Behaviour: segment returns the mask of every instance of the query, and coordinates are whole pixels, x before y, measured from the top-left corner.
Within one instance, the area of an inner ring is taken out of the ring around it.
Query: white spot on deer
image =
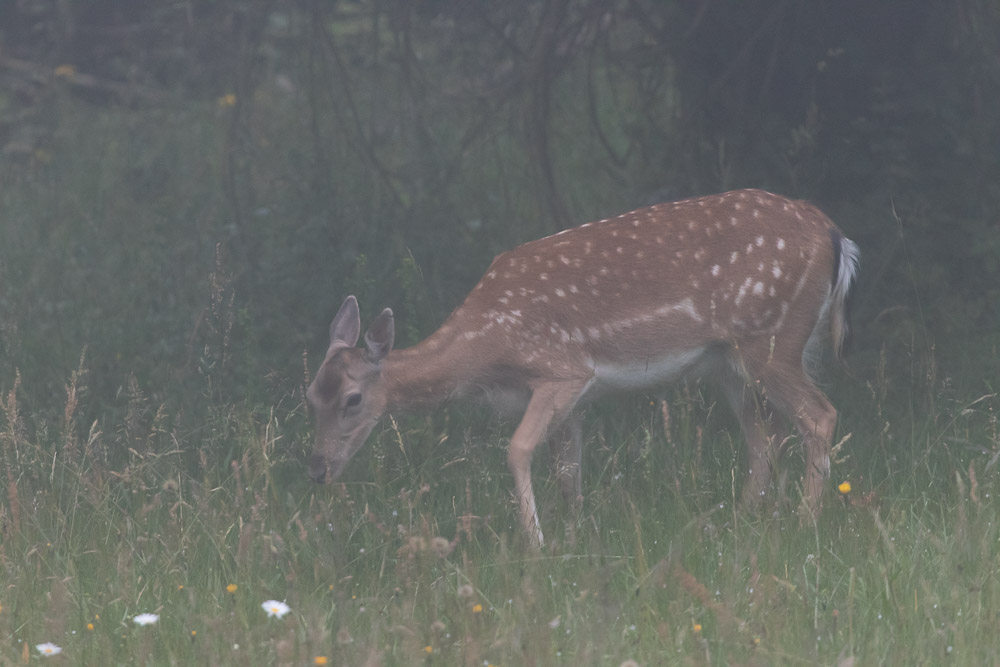
[[[752,216],[755,218],[760,218],[761,213],[759,209],[754,209],[752,212]]]
[[[617,247],[616,250],[617,254],[623,254],[623,248],[621,247]]]
[[[716,264],[712,266],[711,271],[711,275],[714,276],[718,276],[720,272],[720,265]]]
[[[592,249],[592,242],[588,241],[587,240],[584,244],[584,254],[590,254]]]
[[[637,234],[630,234],[629,236],[631,240],[638,240],[638,238],[639,238]]]
[[[730,218],[730,222],[731,226],[735,226],[738,224],[738,220],[736,216],[731,216]]]
[[[536,302],[547,303],[549,302],[549,297],[545,294],[541,294],[537,296],[532,298],[532,302]]]
[[[498,300],[500,304],[507,305],[509,302],[508,298],[504,297],[502,297]]]
[[[695,260],[700,261],[705,256],[705,252],[704,248],[699,248],[699,249],[695,251],[694,255],[693,255]]]
[[[609,271],[607,267],[602,267],[599,271],[600,275],[604,276],[608,275]]]
[[[776,246],[778,250],[783,250],[785,247],[785,241],[784,239],[779,237],[776,241]]]
[[[743,206],[741,203],[737,202],[733,204],[733,206],[734,210],[738,210],[736,211],[742,210]]]
[[[697,289],[700,285],[699,281],[695,278],[691,277],[690,282],[692,288]]]
[[[535,263],[540,263],[541,261],[541,256],[539,255],[535,255],[534,254],[533,259]]]
[[[779,262],[775,260],[773,261],[771,273],[775,279],[779,279],[782,275],[782,271]]]
[[[617,230],[613,230],[612,232],[612,236],[614,237],[618,237],[619,233],[619,231]]]
[[[571,284],[569,287],[569,292],[574,294],[580,292],[575,284]]]
[[[632,223],[633,227],[637,227],[640,225],[640,221],[637,217],[636,219],[633,219]]]
[[[574,328],[572,332],[572,339],[578,343],[584,343],[586,339],[582,331],[578,328]]]
[[[696,223],[693,221],[688,221],[686,227],[687,225],[688,230],[694,231],[695,227],[696,227]],[[700,202],[700,205],[704,206],[704,202]]]
[[[559,259],[564,265],[568,265],[570,264],[570,260],[564,255],[559,255]]]
[[[751,243],[752,244],[748,244],[745,251],[747,255],[751,254],[753,250],[753,244]]]
[[[571,242],[568,240],[564,240],[566,241],[561,241],[555,244],[554,243],[554,247],[559,247],[569,245]]]
[[[486,274],[486,279],[491,279],[495,278],[496,274],[496,271],[491,271]]]
[[[763,236],[758,236],[755,240],[755,242],[758,247],[762,247],[764,244],[765,240]]]
[[[776,293],[776,290],[774,284],[770,285],[768,290],[768,294],[770,297],[774,297]]]
[[[562,288],[556,288],[554,291],[555,295],[559,297],[565,297],[566,293],[565,292]]]
[[[542,273],[539,275],[539,279],[543,281],[547,281],[549,278],[548,274],[546,273]]]
[[[591,293],[593,296],[597,296],[599,295],[599,291],[596,289],[591,289]]]
[[[657,244],[658,244],[662,245],[664,242],[663,237],[659,236],[656,236],[655,239]]]
[[[748,277],[740,287],[738,291],[737,295],[734,301],[735,305],[739,306],[748,289],[749,289],[753,278]]]
[[[762,272],[764,269],[764,262],[760,262],[757,267],[758,272]]]
[[[513,296],[513,292],[510,290],[505,290],[505,294],[508,298],[509,297]]]
[[[516,258],[513,258],[509,259],[508,264],[509,267],[513,267],[517,265],[517,260]]]
[[[737,260],[739,256],[739,254],[737,251],[733,251],[730,256],[730,264],[734,264]]]
[[[600,339],[601,335],[600,330],[596,327],[588,327],[587,332],[589,338],[596,341]]]
[[[764,286],[762,282],[755,282],[754,286],[752,291],[755,296],[762,296],[764,292]]]

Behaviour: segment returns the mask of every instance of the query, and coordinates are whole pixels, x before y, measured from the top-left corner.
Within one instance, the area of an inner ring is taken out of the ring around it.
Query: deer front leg
[[[530,473],[532,457],[535,448],[544,438],[550,426],[560,423],[570,411],[587,386],[587,382],[568,382],[556,384],[546,384],[535,388],[524,415],[511,440],[508,451],[508,464],[514,479],[516,495],[518,499],[521,521],[532,547],[539,548],[544,544],[544,538],[540,527]]]

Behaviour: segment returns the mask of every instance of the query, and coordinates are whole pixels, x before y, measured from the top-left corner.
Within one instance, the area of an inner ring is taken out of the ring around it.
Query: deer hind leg
[[[582,505],[583,500],[582,493],[582,416],[577,412],[573,412],[566,419],[554,437],[550,438],[550,447],[555,471],[561,494],[568,505],[574,512],[578,512]]]
[[[803,518],[815,517],[821,508],[823,494],[830,475],[830,453],[837,412],[827,398],[815,385],[800,366],[784,366],[770,365],[760,377],[764,396],[770,405],[794,424],[801,436],[804,444],[806,464],[802,504],[800,511]]]
[[[754,511],[758,508],[768,488],[780,454],[781,446],[789,432],[783,419],[775,413],[752,385],[735,375],[729,375],[722,383],[724,394],[739,422],[747,447],[747,472],[739,504]]]
[[[540,527],[530,474],[532,456],[535,448],[545,437],[550,427],[558,425],[566,418],[587,386],[587,381],[544,384],[535,388],[522,419],[511,440],[508,450],[508,464],[514,479],[522,524],[532,547],[541,547],[545,541]]]

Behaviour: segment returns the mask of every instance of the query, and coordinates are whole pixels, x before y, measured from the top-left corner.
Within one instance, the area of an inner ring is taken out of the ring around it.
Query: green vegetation
[[[59,660],[79,665],[258,664],[432,665],[889,664],[998,664],[1000,537],[999,260],[997,10],[987,3],[965,3],[963,12],[900,3],[902,24],[871,9],[850,13],[857,27],[785,2],[725,12],[720,3],[608,2],[605,12],[579,2],[431,3],[316,2],[306,8],[261,0],[133,3],[100,29],[105,4],[28,1],[0,7],[0,664]],[[850,371],[829,370],[824,385],[841,415],[828,507],[815,525],[801,526],[794,512],[803,457],[793,442],[788,489],[756,517],[736,510],[744,458],[735,422],[707,387],[607,401],[588,412],[582,516],[570,516],[541,451],[534,475],[548,545],[538,554],[523,548],[505,460],[507,425],[466,405],[385,420],[338,485],[316,487],[303,474],[312,431],[302,397],[337,306],[348,292],[358,295],[365,323],[384,306],[394,307],[399,344],[412,344],[442,321],[499,251],[558,228],[664,199],[747,186],[814,199],[863,249]],[[292,611],[270,619],[260,604],[285,599]],[[48,641],[63,649],[49,659],[34,648]],[[152,626],[133,622],[142,612],[160,615]]]

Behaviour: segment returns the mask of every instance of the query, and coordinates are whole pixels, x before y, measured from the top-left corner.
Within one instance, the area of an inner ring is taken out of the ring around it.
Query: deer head
[[[315,447],[308,465],[309,476],[316,482],[332,481],[337,479],[350,459],[364,443],[374,426],[387,409],[386,391],[382,378],[382,363],[392,348],[394,336],[394,323],[392,311],[386,307],[366,331],[364,348],[355,347],[360,334],[360,319],[357,301],[353,295],[345,299],[330,326],[330,343],[324,361],[305,394],[315,420]]]

